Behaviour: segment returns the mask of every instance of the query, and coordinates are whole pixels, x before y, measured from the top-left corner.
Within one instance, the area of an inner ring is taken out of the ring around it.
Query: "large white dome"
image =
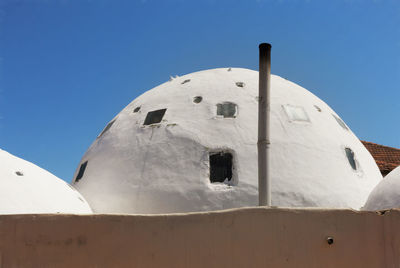
[[[75,173],[74,185],[86,198],[95,212],[128,213],[163,213],[212,210],[257,205],[258,201],[257,155],[258,89],[258,72],[239,68],[227,68],[201,71],[173,79],[141,95],[120,112],[106,127],[84,155]],[[271,83],[271,165],[272,205],[288,207],[311,207],[360,208],[373,188],[382,178],[373,158],[360,141],[329,106],[307,90],[285,79],[273,75]]]
[[[83,197],[70,185],[43,169],[29,162],[14,156],[5,151],[0,149],[0,214],[20,214],[53,213],[68,213],[81,214],[92,213],[91,209]]]
[[[370,194],[364,207],[363,206],[363,210],[382,210],[396,208],[400,208],[400,166],[393,170],[387,175],[385,177],[373,190]]]

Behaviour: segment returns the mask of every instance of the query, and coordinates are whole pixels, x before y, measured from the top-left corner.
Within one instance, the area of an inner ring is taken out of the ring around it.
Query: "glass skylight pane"
[[[287,105],[283,105],[284,109],[290,120],[291,121],[297,121],[310,122],[310,120],[306,112],[303,107],[297,106]]]
[[[349,130],[345,123],[340,118],[333,114],[332,115],[336,120],[341,127],[346,130]]]
[[[221,103],[217,104],[217,115],[221,115],[225,118],[232,118],[236,117],[237,111],[237,105],[233,103],[229,102],[223,102],[225,103]]]

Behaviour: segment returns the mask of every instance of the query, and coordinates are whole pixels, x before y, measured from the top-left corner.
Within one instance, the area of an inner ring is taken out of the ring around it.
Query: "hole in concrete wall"
[[[109,130],[116,120],[115,118],[114,120],[113,120],[107,124],[107,125],[99,135],[98,138],[102,136],[103,134]]]
[[[316,105],[314,105],[315,109],[319,112],[321,112],[322,111],[320,107]]]
[[[188,79],[184,80],[181,84],[183,84],[187,83],[191,81],[190,79]]]
[[[161,122],[165,114],[166,110],[167,109],[159,109],[161,110],[157,110],[149,112],[146,117],[144,123],[144,125],[149,125],[159,123]]]
[[[236,82],[236,86],[240,87],[244,87],[245,85],[245,83],[243,82]]]
[[[141,108],[141,106],[136,107],[133,111],[135,113],[139,112]]]
[[[210,182],[213,183],[219,182],[221,183],[226,181],[231,181],[232,179],[233,157],[231,153],[227,152],[221,152],[217,153],[210,153],[209,157],[210,169]]]
[[[225,118],[235,118],[237,114],[237,106],[235,103],[227,102],[223,102],[225,103],[221,103],[217,104],[217,115],[223,116]]]
[[[19,176],[23,176],[24,175],[22,171],[16,171],[15,174]]]
[[[203,98],[201,96],[197,96],[193,98],[193,102],[196,103],[200,103],[201,102]]]
[[[82,179],[83,176],[88,163],[88,161],[85,161],[85,162],[81,164],[78,174],[76,177],[75,182],[77,182]]]
[[[357,166],[355,158],[355,155],[353,151],[349,148],[345,148],[346,155],[349,163],[351,166],[353,170],[357,170]]]
[[[343,129],[348,130],[349,130],[345,123],[343,122],[344,121],[335,115],[333,113],[332,115],[336,120],[337,122]]]

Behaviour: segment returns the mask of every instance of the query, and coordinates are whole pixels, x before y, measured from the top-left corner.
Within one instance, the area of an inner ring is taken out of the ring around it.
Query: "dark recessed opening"
[[[116,120],[115,118],[114,120],[113,120],[107,124],[107,125],[103,130],[98,137],[100,137],[106,132],[109,130]]]
[[[223,152],[219,153],[210,153],[209,157],[210,167],[210,182],[213,183],[219,182],[221,183],[225,181],[226,180],[231,181],[232,177],[232,160],[233,158],[231,153],[226,153]]]
[[[15,174],[19,176],[23,176],[24,175],[22,171],[16,171]]]
[[[225,118],[232,118],[236,117],[237,110],[237,106],[235,103],[227,102],[223,102],[225,103],[221,103],[217,104],[217,115],[221,115]]]
[[[88,161],[86,161],[82,164],[81,164],[78,174],[75,180],[75,182],[77,182],[83,177]]]
[[[149,112],[148,113],[145,119],[144,124],[145,125],[149,125],[159,123],[161,122],[166,111],[166,109],[159,109],[161,110],[157,110]]]
[[[349,163],[353,169],[353,170],[357,170],[357,166],[356,164],[354,152],[349,148],[345,148],[346,155],[348,159]]]
[[[181,84],[183,84],[187,83],[191,81],[190,79],[188,79],[184,80]]]
[[[201,102],[203,98],[201,96],[197,96],[193,98],[193,102],[196,103],[200,103]]]
[[[245,85],[245,83],[243,82],[236,82],[236,86],[240,87],[244,87]]]
[[[136,107],[133,111],[135,113],[139,112],[141,108],[141,106]]]

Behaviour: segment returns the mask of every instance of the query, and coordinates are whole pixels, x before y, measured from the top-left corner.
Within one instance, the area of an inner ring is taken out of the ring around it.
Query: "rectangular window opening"
[[[217,115],[223,116],[225,118],[235,118],[237,114],[237,105],[234,103],[229,102],[225,102],[223,103],[218,103],[217,106]]]
[[[148,112],[144,122],[144,125],[148,125],[160,123],[162,120],[164,116],[167,109],[159,109],[161,110],[157,110],[149,112]]]
[[[283,105],[285,111],[290,121],[311,122],[308,116],[308,115],[303,107],[299,106],[287,105]]]
[[[336,120],[337,122],[343,129],[348,130],[349,130],[345,123],[340,118],[333,114],[332,115]]]
[[[225,152],[221,152],[217,153],[210,153],[209,157],[210,169],[210,182],[213,183],[217,183],[230,182],[232,179],[233,157],[231,153]]]
[[[116,120],[115,118],[114,120],[113,120],[107,124],[107,125],[103,130],[98,137],[98,138],[100,137],[109,130]]]
[[[75,182],[77,182],[82,179],[83,176],[87,165],[88,161],[85,161],[85,162],[81,164],[78,174],[75,180]]]

